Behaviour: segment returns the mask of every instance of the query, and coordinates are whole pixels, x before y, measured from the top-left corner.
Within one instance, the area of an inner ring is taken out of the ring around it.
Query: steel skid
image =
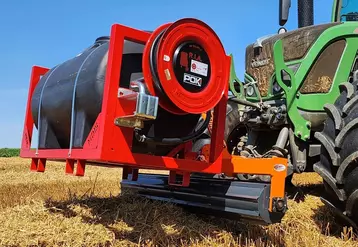
[[[224,145],[224,133],[226,113],[226,108],[228,97],[228,87],[219,102],[214,109],[209,159],[205,161],[195,159],[196,155],[191,150],[191,143],[180,145],[173,149],[168,156],[157,156],[135,153],[131,150],[133,138],[133,128],[119,126],[114,123],[116,118],[128,116],[129,111],[133,113],[133,106],[124,98],[118,97],[120,76],[120,70],[122,62],[122,53],[124,40],[146,44],[150,37],[151,33],[138,30],[118,24],[114,24],[111,29],[108,59],[103,96],[102,109],[82,148],[62,149],[52,149],[30,148],[33,137],[34,120],[31,113],[31,99],[35,88],[40,79],[49,69],[37,66],[32,68],[26,111],[20,157],[31,158],[31,171],[44,172],[47,159],[56,160],[66,160],[65,173],[84,177],[86,163],[109,164],[124,168],[123,179],[129,179],[134,182],[140,177],[138,169],[169,170],[170,174],[167,178],[167,185],[175,188],[179,186],[188,187],[191,183],[191,173],[226,174],[230,175],[237,174],[253,174],[270,175],[271,179],[267,209],[270,213],[276,210],[275,201],[285,198],[285,180],[287,168],[287,160],[279,157],[265,158],[247,158],[239,156],[233,156],[228,153]],[[224,64],[225,78],[216,78],[220,80],[229,81],[231,58],[227,55],[225,61],[220,62]],[[178,157],[179,151],[185,154]],[[177,175],[183,178],[178,182]],[[76,171],[73,169],[77,163]],[[137,93],[133,91],[133,96]]]

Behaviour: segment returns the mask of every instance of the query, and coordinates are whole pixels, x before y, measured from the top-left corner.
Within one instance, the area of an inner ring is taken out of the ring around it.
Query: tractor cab
[[[343,22],[348,21],[358,21],[358,0],[336,0],[334,5],[333,12],[333,21],[339,21]]]
[[[347,14],[341,16],[342,19],[345,19],[345,21],[358,21],[358,12],[351,12]]]

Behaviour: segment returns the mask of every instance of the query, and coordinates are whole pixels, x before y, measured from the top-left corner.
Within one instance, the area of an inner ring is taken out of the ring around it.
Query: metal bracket
[[[65,172],[67,175],[84,176],[85,172],[86,161],[84,160],[77,160],[77,161],[73,159],[66,159],[66,163]],[[74,170],[75,163],[77,163],[76,171],[75,175],[74,172],[75,168]]]
[[[178,184],[177,177],[178,173],[175,171],[170,171],[169,175],[169,179],[168,184],[172,186],[187,187],[189,186],[190,182],[190,172],[183,172],[178,175],[182,175],[182,177],[181,182],[180,180]]]
[[[128,176],[131,175],[131,181],[136,181],[138,180],[139,170],[138,168],[124,167],[123,166],[122,179],[122,180],[126,180],[130,177]]]
[[[286,96],[287,111],[290,118],[294,126],[294,133],[296,136],[306,142],[310,137],[311,130],[311,123],[305,119],[301,116],[298,110],[297,103],[296,99],[300,97],[296,83],[296,79],[294,73],[291,69],[287,67],[284,60],[282,40],[278,40],[274,45],[274,63],[277,82],[284,91]],[[287,86],[283,81],[283,71],[287,74],[290,79],[290,86]]]
[[[127,101],[128,105],[130,105],[133,109],[132,114],[124,116],[119,117],[115,119],[115,125],[123,127],[140,128],[144,128],[144,121],[151,120],[155,120],[157,116],[158,106],[159,102],[158,97],[149,95],[147,93],[145,87],[143,83],[139,81],[133,81],[130,85],[130,89],[123,88],[119,88],[118,93],[118,99],[122,100],[123,102]]]
[[[230,83],[229,87],[234,96],[241,99],[245,99],[244,84],[243,82],[238,79],[235,70],[234,59],[232,54],[230,55],[231,59],[230,74],[230,79],[229,83]],[[235,88],[235,85],[238,84],[240,89],[239,88],[240,92],[237,92]]]
[[[31,163],[30,170],[34,172],[43,172],[45,171],[46,163],[46,159],[41,158],[41,159],[36,158],[32,158]]]

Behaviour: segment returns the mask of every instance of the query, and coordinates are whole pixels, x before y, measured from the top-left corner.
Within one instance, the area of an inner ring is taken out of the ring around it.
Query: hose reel
[[[214,108],[221,98],[228,86],[228,82],[224,78],[224,63],[226,55],[223,47],[219,39],[213,30],[204,23],[195,19],[183,19],[176,22],[167,24],[161,26],[152,33],[144,49],[142,66],[143,68],[143,74],[149,91],[153,95],[159,97],[159,105],[166,110],[174,114],[180,115],[189,114],[200,114],[208,111]]]

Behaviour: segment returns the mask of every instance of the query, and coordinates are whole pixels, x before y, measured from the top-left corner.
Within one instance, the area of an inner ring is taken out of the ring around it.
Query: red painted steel
[[[65,173],[69,175],[72,175],[74,172],[74,165],[75,161],[73,160],[71,160],[67,159],[66,162]]]
[[[21,147],[21,151],[30,149],[31,145],[32,136],[34,123],[31,112],[31,99],[35,88],[37,84],[40,79],[40,77],[49,71],[49,69],[42,67],[37,66],[33,66],[31,74],[30,83],[29,87],[27,103],[25,116],[25,120],[23,134]]]
[[[158,75],[163,89],[174,104],[183,111],[194,114],[200,114],[208,111],[215,107],[228,89],[228,80],[226,80],[228,69],[226,62],[226,58],[225,51],[220,41],[211,28],[201,21],[193,19],[184,19],[176,22],[169,27],[164,33],[158,48]],[[191,41],[201,45],[208,55],[210,62],[210,67],[211,71],[210,80],[206,88],[199,92],[193,93],[183,88],[176,78],[173,66],[173,58],[169,60],[163,58],[168,57],[172,57],[179,45],[187,41]]]
[[[73,175],[75,162],[77,162],[76,176],[84,176],[86,161],[93,161],[97,163],[109,164],[117,166],[125,166],[124,176],[131,172],[136,178],[138,174],[138,169],[152,169],[169,170],[186,174],[192,172],[213,173],[211,174],[224,173],[230,174],[239,173],[267,174],[272,176],[272,191],[271,196],[284,197],[284,177],[282,172],[275,171],[273,167],[277,164],[287,165],[287,160],[282,158],[250,159],[237,156],[232,157],[226,153],[223,145],[226,114],[226,108],[228,97],[228,86],[231,58],[227,55],[219,61],[215,61],[215,67],[222,70],[216,74],[225,84],[225,89],[219,89],[218,96],[212,101],[216,103],[213,114],[212,140],[210,147],[210,161],[195,161],[190,153],[191,143],[182,146],[185,150],[184,157],[177,158],[166,156],[157,156],[142,154],[136,154],[131,151],[133,134],[133,129],[115,126],[114,119],[126,115],[126,104],[117,97],[120,78],[120,70],[122,62],[122,54],[124,39],[140,43],[146,44],[151,37],[150,33],[138,30],[118,24],[114,24],[111,29],[107,69],[104,87],[104,93],[101,112],[84,144],[83,148],[70,150],[66,149],[39,149],[37,153],[30,148],[31,144],[34,121],[31,115],[31,98],[34,90],[41,76],[48,72],[48,69],[36,66],[33,67],[30,82],[20,157],[31,158],[31,171],[45,171],[46,159],[55,159],[66,160],[65,172]],[[181,148],[177,148],[169,155],[173,156],[179,152]],[[185,176],[184,185],[189,185],[189,176]],[[209,54],[215,53],[214,47],[210,46]]]
[[[149,60],[150,62],[150,55],[153,44],[156,38],[169,27],[173,23],[168,23],[161,26],[154,31],[149,38],[146,44],[145,48],[143,52],[143,57],[142,64],[143,74],[146,84],[151,95],[159,97],[159,95],[156,89],[155,88],[153,80],[153,76],[151,70]],[[186,114],[188,114],[187,113],[177,107],[171,102],[168,101],[168,99],[162,97],[160,98],[159,99],[159,105],[164,109],[171,113],[179,115]]]
[[[141,168],[182,170],[189,172],[193,171],[200,172],[217,173],[222,171],[222,163],[219,155],[222,151],[222,140],[213,141],[212,146],[221,148],[216,149],[213,156],[212,163],[166,157],[161,157],[149,155],[132,153],[131,149],[133,134],[133,129],[129,128],[114,126],[114,118],[126,115],[125,105],[118,99],[118,83],[120,80],[120,70],[122,59],[123,41],[128,40],[145,44],[150,37],[150,33],[138,30],[118,24],[114,24],[111,29],[111,36],[109,48],[108,62],[105,82],[102,109],[82,149],[72,149],[71,153],[66,149],[39,149],[37,154],[35,150],[30,150],[31,136],[32,130],[34,122],[31,116],[30,106],[32,94],[41,76],[49,70],[45,68],[34,67],[32,72],[25,120],[24,136],[21,151],[21,157],[37,159],[52,159],[81,160],[84,162],[86,160],[122,165],[137,166]],[[222,116],[226,114],[227,93],[225,93],[223,99],[220,103],[221,107],[216,107],[214,113],[218,116]],[[225,117],[218,120],[222,128],[212,132],[214,136],[218,135],[218,139],[223,136],[225,123]],[[230,64],[230,57],[227,56],[225,62],[226,66],[225,75],[223,80],[228,81]],[[69,168],[65,170],[69,172],[73,169]],[[220,110],[223,111],[220,115]]]

